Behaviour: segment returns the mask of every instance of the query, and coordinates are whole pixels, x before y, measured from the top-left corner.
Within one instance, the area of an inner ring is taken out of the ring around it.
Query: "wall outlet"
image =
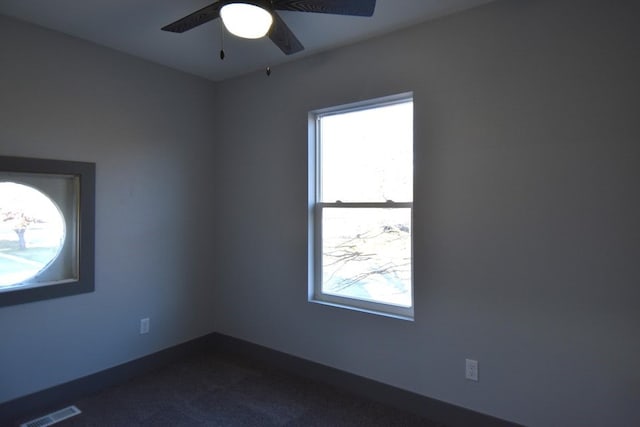
[[[149,333],[150,327],[150,319],[148,318],[144,318],[140,319],[140,334],[145,334]]]
[[[478,361],[476,360],[470,359],[466,359],[465,378],[472,381],[478,381]]]

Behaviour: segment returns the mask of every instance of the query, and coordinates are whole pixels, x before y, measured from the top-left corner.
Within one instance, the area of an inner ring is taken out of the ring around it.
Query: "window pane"
[[[0,181],[0,292],[14,285],[19,285],[26,280],[32,278],[48,267],[59,254],[65,239],[65,225],[63,216],[57,206],[45,195],[33,187],[17,183]]]
[[[322,293],[407,307],[412,306],[411,283],[411,208],[324,208],[322,212]]]
[[[319,124],[321,141],[320,178],[321,176],[320,199],[324,202],[347,201],[358,202],[362,201],[379,202],[390,200],[401,202],[412,201],[413,149],[413,102],[401,103],[333,115],[322,116]]]

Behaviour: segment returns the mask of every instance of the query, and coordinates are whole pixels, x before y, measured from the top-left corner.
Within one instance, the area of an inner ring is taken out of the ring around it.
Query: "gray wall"
[[[211,184],[207,178],[214,142],[215,86],[210,82],[169,70],[72,38],[0,17],[0,154],[96,162],[97,172],[95,293],[0,308],[0,403],[105,369],[210,332],[213,328],[209,247],[212,207]],[[151,334],[138,335],[139,318],[151,317]]]
[[[371,41],[275,68],[270,78],[258,73],[216,85],[57,34],[0,18],[0,154],[97,162],[96,289],[94,293],[0,309],[0,403],[106,368],[210,332],[218,331],[452,403],[532,426],[640,426],[640,372],[637,368],[640,283],[639,119],[640,96],[637,17],[640,11],[635,1],[505,0]],[[410,90],[415,94],[415,267],[416,321],[407,322],[306,303],[307,111]],[[480,360],[480,383],[464,381],[464,358]],[[152,334],[137,335],[139,317],[152,317]]]
[[[259,73],[223,83],[219,95],[227,107],[220,112],[213,173],[222,207],[216,211],[216,327],[218,331],[478,411],[533,426],[640,426],[639,334],[640,266],[640,191],[640,82],[638,3],[630,1],[534,1],[501,1],[391,35],[273,69],[270,79]],[[307,205],[307,111],[410,90],[415,94],[415,322],[401,321],[307,303]],[[480,360],[480,383],[464,381],[464,358]]]

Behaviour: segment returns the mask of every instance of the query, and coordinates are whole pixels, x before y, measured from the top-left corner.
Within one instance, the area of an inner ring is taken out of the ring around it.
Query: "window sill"
[[[313,298],[310,298],[308,301],[312,303],[331,307],[344,309],[374,315],[386,317],[394,319],[413,322],[414,320],[414,316],[411,316],[399,314],[378,310],[366,308],[358,307],[351,305],[325,301]]]

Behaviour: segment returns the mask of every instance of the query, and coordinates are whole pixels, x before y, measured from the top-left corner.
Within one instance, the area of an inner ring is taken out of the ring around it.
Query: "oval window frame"
[[[66,188],[60,195],[36,185],[59,206],[66,220],[66,234],[64,252],[57,258],[64,262],[61,267],[64,274],[45,283],[38,282],[29,287],[18,287],[0,292],[0,307],[21,304],[91,292],[95,291],[94,276],[95,254],[95,186],[96,163],[6,156],[0,156],[0,175],[3,182],[8,175],[11,181],[29,182],[36,181],[55,187],[56,183],[65,182],[62,186]]]

